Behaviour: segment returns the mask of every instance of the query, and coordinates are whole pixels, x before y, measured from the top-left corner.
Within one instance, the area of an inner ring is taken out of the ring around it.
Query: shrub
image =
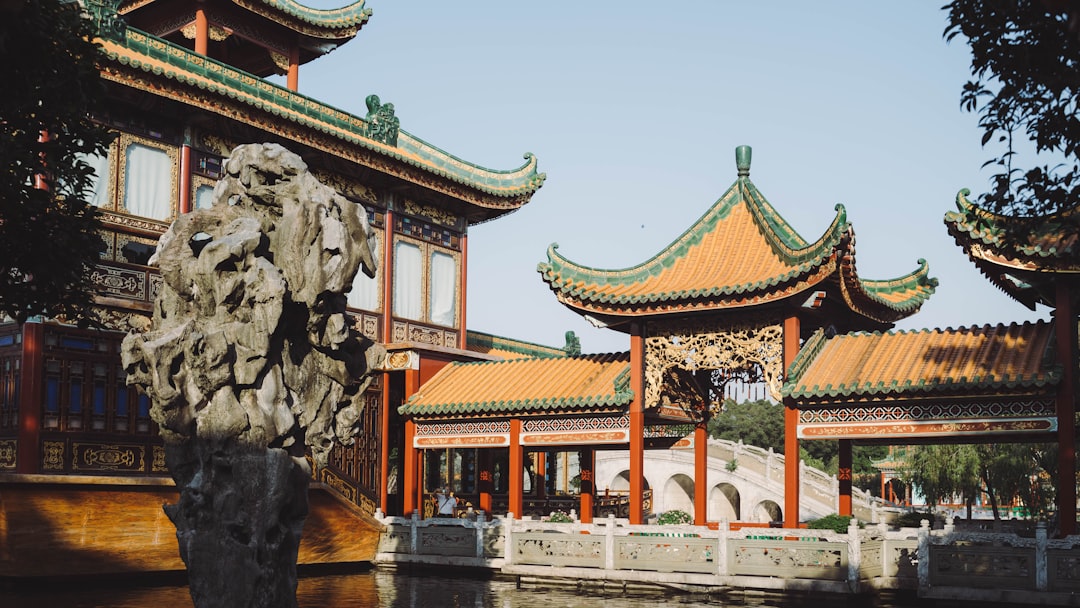
[[[692,516],[684,511],[680,510],[669,510],[659,515],[657,521],[657,525],[680,525],[691,524],[693,520]]]
[[[570,515],[562,511],[553,511],[547,519],[548,522],[557,523],[571,523],[574,521],[570,516]]]
[[[838,514],[833,514],[808,522],[807,527],[811,529],[831,530],[838,533],[844,534],[848,532],[851,517],[846,516],[842,516]],[[862,522],[859,522],[859,527],[862,528]]]
[[[919,527],[924,518],[930,522],[932,527],[938,519],[938,516],[930,512],[910,511],[897,516],[893,523],[896,527]]]

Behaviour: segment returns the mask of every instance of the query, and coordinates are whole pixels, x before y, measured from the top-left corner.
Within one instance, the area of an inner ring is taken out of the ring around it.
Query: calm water
[[[699,594],[664,594],[653,591],[624,591],[616,588],[584,590],[547,586],[523,585],[519,588],[513,580],[487,580],[457,576],[409,574],[375,571],[356,574],[301,578],[298,590],[299,605],[304,608],[378,607],[383,608],[654,608],[661,605],[688,608],[753,605],[794,607],[811,605],[805,599],[789,602],[746,599],[730,600]],[[58,587],[37,591],[0,591],[0,608],[190,608],[192,604],[186,587],[168,586],[139,589],[84,589],[79,591]],[[830,602],[830,606],[844,605]]]

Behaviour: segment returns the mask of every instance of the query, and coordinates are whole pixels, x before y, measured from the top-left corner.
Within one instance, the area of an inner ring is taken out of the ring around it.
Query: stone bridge
[[[783,520],[785,455],[737,442],[709,438],[708,478],[703,490],[708,493],[707,520],[714,521],[770,522]],[[644,467],[645,487],[653,490],[653,513],[660,513],[676,508],[693,514],[694,495],[698,490],[694,477],[694,455],[692,449],[646,450]],[[800,521],[807,521],[838,512],[839,483],[835,477],[801,463]],[[597,451],[596,456],[596,480],[598,492],[626,493],[629,489],[629,457],[627,451]],[[856,488],[852,494],[853,515],[863,521],[877,523],[885,514],[882,500]]]

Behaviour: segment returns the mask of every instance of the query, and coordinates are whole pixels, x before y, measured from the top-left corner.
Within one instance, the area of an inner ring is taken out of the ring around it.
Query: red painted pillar
[[[709,488],[708,483],[708,471],[707,460],[708,450],[706,426],[703,422],[695,425],[694,436],[694,454],[695,470],[694,493],[694,525],[705,526],[707,522],[707,505]]]
[[[491,449],[478,449],[478,501],[479,509],[483,511],[490,516],[492,508],[492,496],[494,488],[493,465],[493,453]]]
[[[180,190],[179,213],[184,214],[190,212],[192,208],[191,193],[191,147],[184,143],[181,148],[180,165]]]
[[[287,78],[287,87],[290,91],[297,92],[298,88],[299,51],[299,45],[295,45],[290,49],[289,58],[289,64]]]
[[[580,493],[579,518],[582,523],[592,523],[593,519],[595,485],[594,481],[595,459],[595,449],[588,448],[580,450],[579,457]]]
[[[839,439],[838,466],[839,497],[838,506],[838,515],[851,518],[853,514],[852,499],[852,469],[853,465],[852,442],[850,439]]]
[[[410,418],[405,421],[405,435],[403,447],[404,453],[402,494],[403,500],[402,507],[404,516],[410,516],[418,507],[417,497],[418,483],[418,465],[417,450],[413,447],[415,435],[415,422]]]
[[[1063,371],[1057,394],[1056,403],[1058,428],[1057,435],[1059,454],[1058,462],[1059,476],[1057,491],[1057,507],[1059,515],[1059,532],[1061,537],[1076,534],[1076,493],[1075,414],[1075,389],[1077,365],[1077,319],[1071,299],[1071,290],[1062,280],[1056,286],[1055,332],[1058,364],[1062,366]]]
[[[523,509],[523,485],[524,453],[521,443],[521,420],[516,418],[510,420],[510,440],[508,466],[509,468],[508,509],[516,517],[521,518]]]
[[[798,408],[792,399],[784,398],[785,412],[784,418],[785,426],[785,476],[784,527],[797,528],[799,524],[800,484],[800,463],[799,444],[797,436]],[[798,352],[800,347],[800,323],[797,316],[793,315],[785,318],[783,328],[783,365],[785,374]]]
[[[26,474],[40,473],[40,436],[43,393],[44,339],[43,326],[39,323],[25,322],[22,329],[22,344],[18,435],[16,472]]]
[[[546,498],[546,451],[534,452],[534,465],[536,470],[534,490],[537,498],[542,500]]]
[[[379,472],[380,476],[379,495],[379,507],[384,514],[388,514],[389,510],[389,486],[388,488],[390,465],[389,458],[390,446],[390,373],[382,373],[382,379],[379,418],[379,434],[378,438],[379,448]]]
[[[467,327],[466,323],[467,303],[467,279],[468,257],[467,235],[463,234],[460,239],[461,247],[461,284],[459,310],[458,312],[460,320],[459,335],[459,343],[458,347],[463,350],[467,350]]]
[[[629,486],[629,524],[644,524],[643,496],[644,492],[644,391],[645,387],[644,360],[644,324],[634,322],[631,327],[630,346],[631,386],[634,395],[629,408],[629,471],[630,475]]]
[[[209,24],[204,2],[200,1],[196,6],[195,22],[196,26],[196,31],[194,43],[194,47],[195,53],[206,56],[208,54]]]

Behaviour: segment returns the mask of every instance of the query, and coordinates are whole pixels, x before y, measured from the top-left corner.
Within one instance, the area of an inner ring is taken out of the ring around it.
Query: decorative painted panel
[[[66,445],[64,441],[44,441],[42,445],[42,464],[41,469],[46,472],[63,472],[65,469],[65,459]]]
[[[0,470],[14,471],[17,467],[17,449],[18,443],[17,439],[0,439]]]
[[[72,442],[72,473],[95,472],[122,472],[139,473],[145,471],[146,453],[146,447],[142,445]]]
[[[411,342],[449,348],[457,348],[459,332],[432,327],[395,319],[393,322],[391,343],[402,343]]]
[[[865,407],[851,407],[799,410],[798,437],[808,439],[849,438],[878,438],[918,436],[940,436],[1031,433],[1044,434],[1057,431],[1054,401],[1050,399],[1031,399],[1024,401],[995,401],[964,403],[896,403]]]
[[[94,267],[89,276],[90,281],[98,293],[118,297],[142,301],[146,301],[148,292],[147,287],[147,275],[146,271],[122,268],[104,264],[99,264]]]
[[[629,443],[629,416],[590,417],[568,416],[562,418],[525,420],[522,425],[521,444],[529,446],[562,446],[576,444],[622,444]]]

